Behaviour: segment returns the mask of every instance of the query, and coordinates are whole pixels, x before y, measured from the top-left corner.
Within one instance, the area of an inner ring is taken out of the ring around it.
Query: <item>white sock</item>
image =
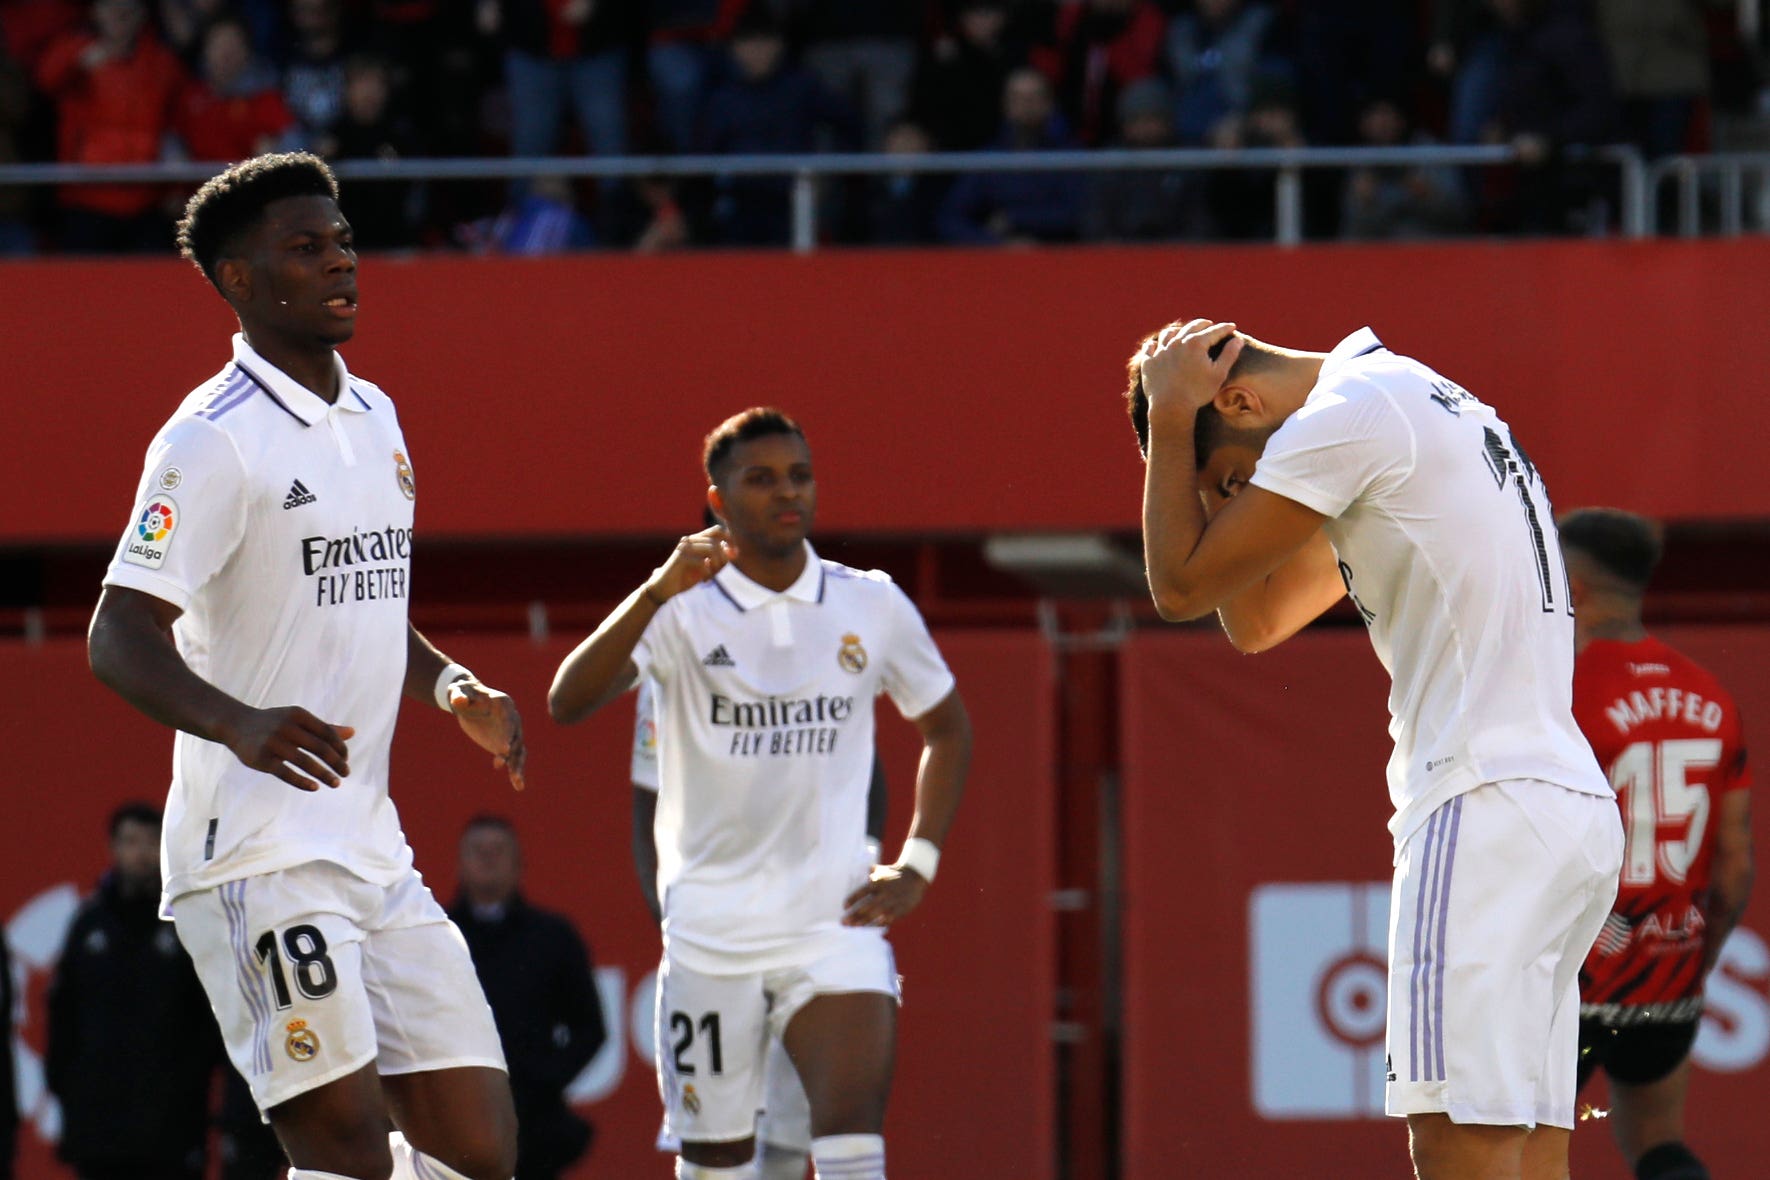
[[[393,1171],[390,1180],[469,1180],[465,1176],[434,1158],[420,1152],[408,1142],[401,1132],[389,1133],[389,1144],[393,1160]]]
[[[879,1135],[850,1134],[814,1138],[811,1145],[811,1156],[815,1166],[817,1180],[886,1180],[884,1139]]]
[[[756,1180],[755,1159],[735,1167],[723,1168],[695,1164],[678,1157],[675,1174],[678,1180]]]

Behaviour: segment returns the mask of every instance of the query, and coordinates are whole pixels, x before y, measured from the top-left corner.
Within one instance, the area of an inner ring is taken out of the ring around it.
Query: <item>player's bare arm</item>
[[[521,791],[525,785],[526,749],[519,712],[511,696],[481,683],[471,672],[453,663],[408,622],[407,667],[403,688],[405,695],[428,704],[438,703],[438,694],[446,690],[449,709],[464,732],[483,749],[493,755],[493,767],[507,771],[513,788]],[[445,687],[438,685],[446,669],[456,673]]]
[[[1755,879],[1755,866],[1752,843],[1750,795],[1748,790],[1734,790],[1722,796],[1718,808],[1715,851],[1711,871],[1711,889],[1706,915],[1703,972],[1705,976],[1714,965],[1727,938],[1742,917]]]
[[[937,848],[944,844],[963,794],[972,748],[972,733],[968,714],[956,689],[934,707],[913,720],[923,737],[923,753],[918,770],[915,808],[908,835],[909,840],[926,840]],[[844,924],[852,926],[889,925],[916,909],[929,888],[929,881],[916,870],[901,864],[876,866],[869,881],[845,900]]]
[[[672,597],[714,577],[736,554],[724,526],[716,526],[682,538],[668,560],[643,584],[627,596],[561,664],[547,697],[551,717],[561,725],[580,722],[632,687],[638,676],[631,654],[657,611]]]
[[[1296,502],[1257,487],[1244,488],[1210,519],[1196,493],[1193,435],[1197,412],[1217,394],[1243,346],[1233,324],[1195,320],[1164,331],[1142,367],[1143,387],[1149,402],[1149,440],[1143,510],[1146,570],[1153,600],[1162,618],[1175,621],[1194,619],[1218,609],[1269,576],[1319,534],[1326,517]],[[1326,594],[1318,576],[1302,579],[1314,592],[1283,612],[1278,630],[1294,621],[1291,633],[1333,603],[1330,599],[1306,619],[1298,616]],[[1209,351],[1220,342],[1224,346],[1213,361]],[[1288,576],[1280,582],[1281,591],[1292,584]]]
[[[243,703],[195,674],[183,660],[174,643],[172,627],[182,612],[174,604],[132,589],[112,586],[104,588],[89,629],[89,663],[96,676],[141,712],[160,723],[226,746],[243,764],[308,792],[339,785],[349,772],[347,740],[355,734],[351,727],[326,723],[299,706],[258,709]]]
[[[1290,638],[1339,601],[1345,592],[1337,557],[1323,532],[1318,532],[1302,548],[1267,575],[1218,607],[1219,619],[1230,642],[1239,651],[1250,654],[1267,651]],[[1241,489],[1200,488],[1208,520],[1214,517]]]

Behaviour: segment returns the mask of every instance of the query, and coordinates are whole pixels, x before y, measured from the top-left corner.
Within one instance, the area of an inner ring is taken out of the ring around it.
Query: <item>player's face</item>
[[[1198,473],[1198,490],[1208,515],[1213,515],[1242,489],[1251,477],[1260,456],[1260,450],[1237,443],[1229,443],[1218,447],[1203,470]]]
[[[284,198],[268,205],[245,250],[250,282],[250,300],[236,306],[250,327],[294,340],[312,341],[332,346],[348,341],[354,333],[358,302],[356,274],[357,258],[352,231],[335,202],[323,195]]]
[[[724,520],[741,550],[748,548],[772,555],[784,555],[801,546],[811,530],[816,508],[816,486],[809,448],[804,439],[794,434],[766,435],[737,445],[732,452],[725,479],[720,485]]]

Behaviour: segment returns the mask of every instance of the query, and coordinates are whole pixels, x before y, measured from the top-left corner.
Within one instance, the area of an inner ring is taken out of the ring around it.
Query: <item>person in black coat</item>
[[[203,1174],[212,1082],[223,1055],[219,1031],[191,963],[170,923],[159,920],[159,810],[143,802],[120,806],[109,823],[112,866],[73,918],[48,994],[46,1081],[61,1105],[62,1125],[59,1154],[83,1180],[198,1180]]]
[[[459,893],[449,913],[465,938],[496,1021],[507,1061],[519,1126],[516,1180],[550,1180],[587,1152],[594,1128],[567,1106],[563,1092],[606,1041],[606,1027],[586,945],[566,917],[531,906],[520,893],[521,853],[516,831],[506,818],[481,815],[468,823],[460,844]]]

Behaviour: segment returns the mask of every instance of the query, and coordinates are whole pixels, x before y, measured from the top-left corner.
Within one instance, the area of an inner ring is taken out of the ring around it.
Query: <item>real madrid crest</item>
[[[290,1058],[298,1062],[310,1061],[317,1055],[320,1049],[319,1039],[303,1020],[294,1020],[287,1026],[288,1034],[285,1043],[285,1048]]]
[[[691,1114],[696,1115],[700,1114],[702,1103],[692,1084],[683,1086],[682,1097],[682,1102],[684,1106]]]
[[[392,453],[396,466],[396,479],[402,492],[408,500],[415,500],[415,479],[412,468],[402,451],[396,451]]]
[[[867,667],[868,658],[859,636],[851,632],[842,636],[842,645],[839,650],[837,658],[839,665],[849,673],[859,674]]]

